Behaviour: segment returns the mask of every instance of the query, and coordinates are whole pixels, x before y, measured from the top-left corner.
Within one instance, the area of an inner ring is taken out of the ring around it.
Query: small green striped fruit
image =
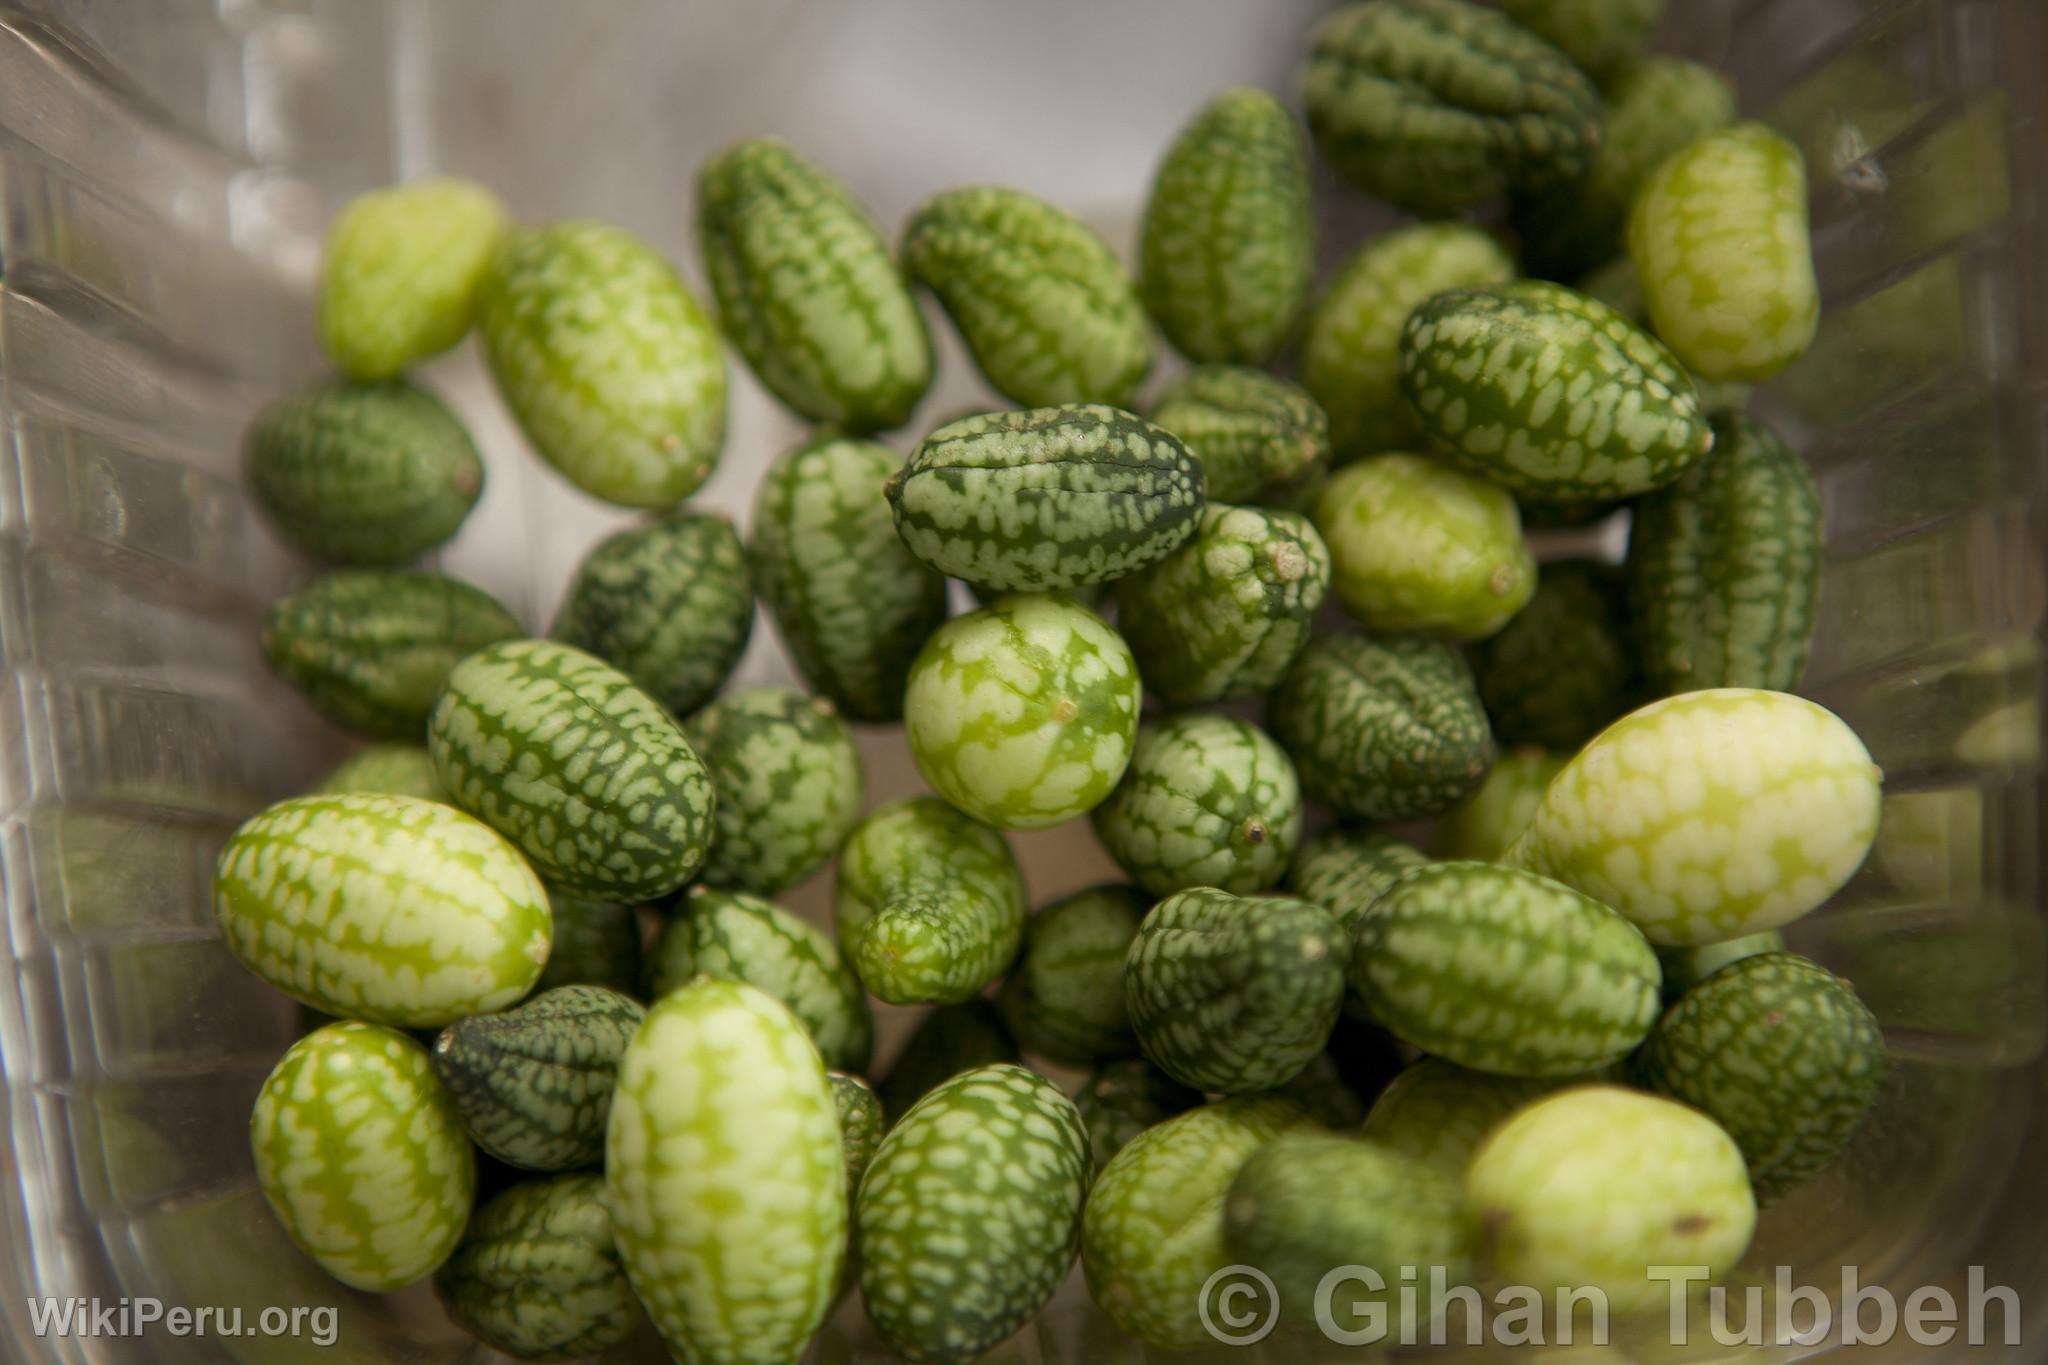
[[[1641,700],[1641,680],[1627,626],[1622,575],[1614,566],[1586,559],[1545,562],[1531,600],[1503,629],[1480,645],[1473,660],[1475,679],[1497,740],[1503,745],[1532,745],[1570,754]]]
[[[333,1276],[353,1288],[386,1293],[416,1283],[434,1272],[457,1245],[470,1214],[475,1180],[474,1151],[420,1044],[390,1028],[346,1020],[319,1028],[292,1045],[265,1080],[249,1120],[258,1186],[294,1242]]]
[[[1250,723],[1215,713],[1183,713],[1141,725],[1129,767],[1112,794],[1091,813],[1096,836],[1131,878],[1156,897],[1197,886],[1244,894],[1264,890],[1280,880],[1299,837],[1302,820],[1301,796],[1293,765],[1278,743]]]
[[[1480,787],[1458,805],[1443,814],[1437,824],[1434,852],[1438,858],[1487,862],[1498,861],[1530,823],[1551,779],[1566,765],[1566,757],[1537,749],[1523,749],[1502,754]]]
[[[828,1079],[839,1120],[849,1193],[856,1192],[886,1129],[883,1105],[875,1090],[858,1077],[834,1070],[828,1072]]]
[[[1667,1006],[1723,968],[1750,956],[1786,951],[1784,935],[1776,930],[1767,930],[1738,938],[1704,945],[1661,947],[1657,949],[1664,976],[1663,997]],[[1889,832],[1892,826],[1888,809],[1883,827]]]
[[[889,1346],[913,1361],[966,1361],[1004,1340],[1043,1308],[1065,1277],[1078,1249],[1089,1168],[1088,1137],[1074,1105],[1050,1082],[1019,1066],[998,1063],[956,1076],[926,1095],[886,1134],[862,1182],[856,1207],[862,1296],[869,1317]]]
[[[962,1002],[937,1006],[929,1011],[913,1031],[876,1088],[887,1119],[892,1123],[925,1095],[945,1081],[964,1072],[999,1062],[1019,1062],[1018,1043],[1011,1037],[994,1002],[978,994]]]
[[[1148,419],[1183,442],[1202,467],[1206,497],[1212,502],[1281,505],[1297,497],[1322,473],[1330,458],[1329,419],[1304,388],[1278,376],[1235,365],[1212,364],[1196,366],[1161,392]]]
[[[551,889],[549,895],[554,924],[553,947],[549,960],[534,988],[537,992],[568,985],[600,986],[632,996],[641,990],[641,930],[636,906],[576,897]]]
[[[432,762],[423,744],[390,742],[368,744],[334,767],[309,794],[326,795],[369,793],[409,796],[446,803],[447,799],[433,773]]]
[[[1020,594],[948,623],[932,634],[913,666],[905,698],[906,734],[919,772],[943,798],[975,818],[1002,829],[1042,829],[1086,812],[1105,799],[1124,773],[1135,741],[1141,692],[1137,666],[1122,638],[1095,613],[1061,594]]]
[[[617,1248],[633,1289],[672,1354],[700,1365],[796,1365],[834,1301],[847,1242],[848,1200],[843,1143],[827,1073],[803,1026],[779,1002],[742,983],[704,977],[677,989],[653,1005],[620,1064],[607,1136],[604,1171]]]
[[[1337,917],[1341,950],[1348,957],[1357,922],[1369,905],[1407,870],[1430,863],[1428,855],[1396,837],[1371,829],[1338,826],[1318,833],[1301,844],[1282,883],[1287,893],[1321,906]]]
[[[623,674],[581,650],[549,641],[521,640],[497,644],[470,656],[454,669],[428,723],[428,741],[437,774],[455,802],[511,839],[549,882],[573,894],[635,902],[665,895],[687,882],[701,866],[712,829],[715,799],[710,778],[673,719]]]
[[[273,805],[240,826],[222,851],[213,883],[213,912],[226,941],[246,966],[272,985],[323,1013],[407,1028],[437,1028],[466,1015],[502,1009],[528,994],[549,955],[551,919],[546,891],[513,846],[488,826],[446,805],[405,796],[355,794],[298,797]]]
[[[1058,1064],[1077,1067],[1132,1053],[1136,1048],[1124,997],[1124,961],[1152,899],[1134,886],[1111,883],[1075,892],[1041,908],[1026,921],[1021,952],[997,998],[1004,1022],[1023,1047]]]
[[[1661,974],[1654,952],[1635,928],[1606,906],[1550,880],[1492,863],[1444,862],[1413,870],[1377,899],[1360,918],[1350,965],[1350,983],[1370,1016],[1393,1034],[1425,1051],[1478,1070],[1514,1076],[1551,1077],[1585,1071],[1619,1060],[1644,1039],[1658,1015]]]
[[[1555,1078],[1513,1077],[1472,1070],[1440,1057],[1425,1057],[1400,1072],[1375,1101],[1358,1134],[1369,1143],[1423,1163],[1445,1176],[1461,1182],[1474,1152],[1500,1123],[1529,1102],[1586,1078],[1579,1076]]]
[[[1665,0],[1500,0],[1500,5],[1510,18],[1557,47],[1585,72],[1603,79],[1616,65],[1640,50],[1655,30],[1665,10]],[[1607,124],[1608,139],[1618,136],[1611,109]],[[1617,97],[1615,86],[1607,86],[1611,106]]]
[[[619,227],[584,219],[513,231],[499,249],[479,296],[479,329],[498,390],[540,456],[582,490],[608,502],[663,510],[683,500],[709,477],[723,445],[727,383],[724,359],[711,323],[674,269],[645,243]]]
[[[337,216],[328,230],[317,307],[320,344],[339,370],[356,380],[373,381],[394,378],[414,363],[449,349],[463,338],[471,326],[476,292],[508,224],[504,205],[484,186],[456,178],[437,178],[358,194]]]
[[[829,861],[859,818],[864,794],[863,768],[853,735],[830,701],[776,686],[737,690],[686,719],[682,731],[711,773],[716,793],[715,832],[702,875],[709,884],[773,896],[804,879]]]
[[[710,158],[696,175],[696,233],[724,333],[769,391],[801,417],[857,432],[901,426],[932,381],[931,338],[889,246],[865,209],[842,182],[777,138],[756,136]]]
[[[1125,1058],[1105,1064],[1088,1078],[1074,1099],[1089,1134],[1093,1175],[1099,1175],[1113,1157],[1143,1131],[1203,1103],[1202,1093],[1181,1085],[1144,1058]]]

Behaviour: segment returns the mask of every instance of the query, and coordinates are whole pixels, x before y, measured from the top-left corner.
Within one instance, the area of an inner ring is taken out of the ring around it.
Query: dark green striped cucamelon
[[[1319,906],[1287,898],[1243,898],[1210,888],[1195,888],[1167,898],[1149,912],[1126,960],[1126,995],[1131,1021],[1144,1054],[1177,1080],[1204,1091],[1243,1093],[1270,1089],[1292,1079],[1323,1048],[1333,1029],[1343,997],[1345,961],[1333,917]]]
[[[448,673],[462,658],[489,644],[523,635],[523,628],[495,599],[477,587],[435,574],[350,569],[327,574],[272,604],[261,634],[264,656],[322,715],[350,729],[379,738],[417,740]]]
[[[968,417],[939,428],[927,436],[886,489],[899,533],[916,557],[940,572],[1000,591],[1054,591],[1117,578],[1162,559],[1195,532],[1205,498],[1201,466],[1176,437],[1129,412],[1093,404],[1068,405]]]
[[[677,717],[686,717],[714,697],[742,655],[753,627],[754,601],[744,551],[730,520],[720,514],[680,508],[659,520],[616,533],[594,547],[578,565],[550,628],[549,637],[592,654],[620,670]]]
[[[1179,439],[1202,466],[1205,495],[1211,502],[1279,505],[1293,501],[1322,474],[1330,459],[1329,422],[1321,408],[1300,385],[1262,371],[1231,365],[1198,365],[1162,392],[1148,416],[1151,422]]]
[[[1615,100],[1618,81],[1608,79],[1616,66],[1640,50],[1656,28],[1665,10],[1665,0],[1499,0],[1500,5],[1510,18],[1557,47],[1581,69],[1604,83],[1611,106]],[[1608,137],[1616,136],[1611,111],[1608,122]]]
[[[1208,503],[1196,534],[1159,562],[1116,583],[1117,621],[1148,689],[1169,705],[1240,700],[1270,691],[1306,642],[1329,585],[1332,564],[1325,543],[1307,518],[1296,512]]]
[[[877,1092],[859,1077],[836,1071],[828,1071],[828,1080],[839,1118],[849,1193],[857,1192],[860,1182],[886,1130],[883,1106]]]
[[[939,1084],[966,1071],[998,1062],[1017,1062],[1020,1058],[1018,1046],[1007,1030],[996,1005],[986,997],[977,995],[957,1004],[943,1005],[931,1009],[911,1034],[876,1088],[887,1118],[891,1123]]]
[[[1140,242],[1141,290],[1146,306],[1170,342],[1191,360],[1260,366],[1271,363],[1288,339],[1313,279],[1315,247],[1305,140],[1290,114],[1267,92],[1238,86],[1211,98],[1181,130],[1159,165],[1145,209]]]
[[[894,451],[870,441],[828,434],[814,439],[779,458],[765,474],[756,493],[749,557],[755,586],[794,665],[808,683],[855,722],[887,722],[901,718],[904,687],[912,661],[947,612],[945,576],[920,562],[898,536],[884,487],[902,466]]]
[[[412,364],[453,347],[471,329],[476,291],[508,224],[505,207],[490,190],[469,180],[441,177],[371,190],[354,197],[332,221],[325,240],[316,320],[323,349],[339,369],[354,379],[371,381],[395,378]]]
[[[1662,344],[1603,303],[1559,285],[1525,279],[1507,284],[1450,291],[1421,303],[1404,325],[1400,343],[1401,386],[1426,440],[1440,455],[1517,493],[1545,502],[1631,497],[1670,484],[1712,448],[1713,439],[1690,376]]]
[[[1149,1061],[1133,1057],[1107,1063],[1089,1077],[1076,1096],[1076,1105],[1089,1134],[1093,1174],[1099,1174],[1119,1151],[1142,1132],[1203,1102],[1201,1093],[1180,1084]]]
[[[1372,1018],[1397,1036],[1432,1054],[1484,1071],[1535,1077],[1563,1075],[1599,1067],[1622,1058],[1646,1037],[1657,1016],[1661,975],[1655,954],[1635,927],[1604,905],[1547,878],[1493,863],[1444,862],[1413,870],[1377,899],[1358,922],[1349,982]]]
[[[1131,878],[1156,897],[1197,886],[1244,894],[1264,890],[1280,880],[1299,837],[1302,819],[1300,790],[1293,764],[1275,741],[1249,722],[1214,713],[1184,713],[1141,724],[1129,767],[1115,789],[1090,816],[1098,839]]]
[[[1530,602],[1497,634],[1480,645],[1473,658],[1473,674],[1499,744],[1531,745],[1569,753],[1638,703],[1642,689],[1625,619],[1623,577],[1616,568],[1589,559],[1546,562]]]
[[[1848,983],[1808,959],[1784,952],[1767,952],[1736,960],[1691,989],[1663,1016],[1630,1066],[1633,1081],[1703,1111],[1728,1131],[1742,1151],[1753,1184],[1761,1197],[1779,1194],[1816,1174],[1842,1151],[1877,1098],[1886,1070],[1885,1044],[1876,1020]]]
[[[1088,1137],[1074,1106],[1051,1082],[1015,1064],[994,1064],[958,1075],[927,1094],[886,1134],[863,1179],[856,1207],[862,1296],[869,1317],[889,1346],[913,1361],[965,1361],[1006,1339],[1043,1308],[1066,1275],[1076,1253],[1089,1170]]]
[[[646,1320],[618,1258],[601,1174],[575,1173],[521,1183],[502,1192],[477,1209],[460,1245],[434,1278],[435,1292],[452,1320],[494,1349],[529,1362],[579,1360],[622,1344]]]
[[[631,997],[600,986],[571,985],[538,994],[512,1010],[463,1018],[442,1031],[433,1045],[433,1063],[477,1144],[492,1156],[524,1169],[552,1171],[595,1165],[603,1156],[605,1127],[618,1061],[645,1013]]]
[[[454,802],[511,839],[544,878],[572,894],[633,901],[657,898],[685,884],[699,869],[712,832],[714,795],[710,778],[673,719],[621,672],[579,650],[550,641],[520,640],[489,646],[456,666],[429,720],[428,739],[437,774]]]
[[[1496,196],[1510,186],[1533,189],[1570,180],[1586,170],[1600,144],[1602,108],[1597,90],[1564,54],[1498,12],[1465,0],[1366,0],[1339,9],[1318,27],[1304,82],[1304,100],[1317,147],[1342,177],[1357,188],[1421,216],[1440,216]]]
[[[1021,952],[997,998],[1006,1025],[1023,1047],[1061,1065],[1084,1066],[1136,1050],[1124,999],[1124,960],[1152,899],[1132,885],[1108,884],[1075,892],[1041,908],[1026,921]]]
[[[1432,861],[1426,853],[1391,835],[1365,828],[1338,826],[1318,833],[1302,843],[1290,865],[1282,886],[1288,893],[1328,909],[1338,920],[1340,945],[1347,958],[1356,924],[1368,906],[1406,871]]]
[[[900,254],[911,278],[931,289],[963,337],[974,360],[991,386],[1014,402],[1029,407],[1069,403],[1128,404],[1153,362],[1151,325],[1132,281],[1107,243],[1094,230],[1052,205],[1016,189],[983,186],[949,190],[928,200],[914,213],[904,231]]]
[[[1627,560],[1628,596],[1638,654],[1649,683],[1661,694],[1727,686],[1791,691],[1802,674],[1815,624],[1823,544],[1819,490],[1803,459],[1758,420],[1728,414],[1715,420],[1716,451],[1675,483],[1636,504]]]
[[[638,911],[633,905],[581,898],[550,889],[549,896],[554,926],[552,952],[535,987],[536,992],[569,985],[602,986],[631,996],[641,989],[642,942]]]
[[[283,536],[297,548],[319,558],[341,564],[384,567],[402,565],[453,536],[481,494],[485,476],[480,456],[461,422],[433,394],[402,380],[363,385],[331,380],[265,408],[250,427],[245,446],[247,474],[254,496]]]
[[[714,836],[702,874],[706,883],[772,896],[801,881],[830,859],[859,818],[863,799],[863,770],[854,737],[829,700],[779,687],[756,687],[737,690],[686,719],[682,731],[711,773],[717,796]]]
[[[1568,761],[1564,755],[1538,749],[1520,749],[1502,753],[1479,788],[1458,805],[1438,817],[1433,854],[1443,860],[1499,861],[1532,820],[1549,783]]]
[[[1466,662],[1450,644],[1422,637],[1400,636],[1377,640],[1351,634],[1312,638],[1271,695],[1267,711],[1267,727],[1294,759],[1304,792],[1350,819],[1391,820],[1438,813],[1479,785],[1494,757],[1494,743]]]
[[[724,334],[767,389],[800,416],[857,432],[901,426],[932,380],[931,341],[919,309],[889,247],[867,211],[841,182],[776,137],[755,137],[734,145],[706,162],[696,177],[696,234]]]
[[[873,1020],[868,998],[829,935],[791,913],[755,896],[698,885],[684,895],[647,952],[645,997],[653,1001],[700,975],[743,981],[782,1003],[802,1022],[829,1067],[858,1072],[866,1069],[873,1045]]]
[[[724,443],[727,380],[724,361],[713,326],[674,269],[650,247],[623,228],[582,219],[513,231],[501,246],[479,295],[479,332],[498,390],[537,452],[566,478],[595,497],[628,506],[665,509],[683,500],[710,476]]]
[[[337,765],[312,789],[312,794],[331,795],[370,793],[409,796],[446,803],[447,798],[434,775],[430,757],[423,743],[391,743],[370,743]]]

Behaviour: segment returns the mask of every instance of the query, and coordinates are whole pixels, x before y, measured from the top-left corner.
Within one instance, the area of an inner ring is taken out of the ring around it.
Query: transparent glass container
[[[593,214],[631,226],[699,279],[688,227],[694,167],[734,137],[778,132],[847,178],[892,230],[924,194],[965,181],[1012,182],[1071,207],[1127,250],[1155,157],[1194,105],[1228,83],[1290,90],[1306,32],[1324,6],[1307,0],[1045,0],[999,6],[926,0],[584,0],[20,0],[0,14],[0,569],[0,879],[6,934],[0,958],[0,1358],[12,1361],[453,1361],[491,1358],[448,1324],[425,1288],[379,1298],[336,1286],[290,1246],[253,1187],[245,1121],[261,1077],[299,1029],[297,1008],[246,973],[219,942],[207,908],[209,869],[226,832],[254,808],[300,789],[347,747],[262,666],[255,631],[265,604],[312,572],[265,528],[239,481],[239,437],[253,410],[318,369],[309,304],[322,223],[353,191],[441,171],[485,180],[525,219]],[[2009,1285],[2023,1306],[2021,1343],[2009,1347],[1995,1308],[1984,1359],[2037,1355],[2048,1311],[2040,748],[2043,462],[2048,445],[2048,5],[2032,0],[1672,0],[1667,44],[1732,71],[1748,111],[1786,130],[1807,152],[1825,318],[1815,349],[1757,400],[1815,466],[1830,536],[1820,631],[1804,690],[1854,723],[1888,774],[1884,826],[1873,858],[1835,903],[1797,927],[1794,945],[1850,975],[1884,1023],[1895,1065],[1886,1095],[1846,1161],[1766,1214],[1750,1267],[1793,1266],[1797,1283],[1833,1287],[1849,1263],[1865,1285]],[[529,456],[467,347],[425,371],[472,425],[490,465],[486,496],[439,566],[484,585],[540,630],[576,557],[625,515],[579,496]],[[333,1307],[339,1338],[39,1335],[29,1302],[44,1295],[221,1308]],[[703,501],[744,519],[759,469],[803,433],[735,363],[731,438]],[[1045,1314],[992,1359],[1106,1364],[1148,1359],[1091,1307],[1077,1271]],[[1017,841],[1039,901],[1110,872],[1083,827]],[[942,379],[906,432],[984,396],[950,329],[938,325]],[[1326,196],[1324,253],[1333,260],[1380,220],[1353,196]],[[916,785],[899,737],[863,735],[876,799]],[[823,1361],[883,1358],[853,1305],[819,1339]],[[1664,1362],[1729,1352],[1622,1332],[1607,1357]],[[740,667],[741,682],[792,676],[765,623]],[[1230,1360],[1301,1359],[1342,1353],[1277,1337]],[[817,880],[790,903],[825,914]],[[1898,1337],[1891,1355],[1940,1354]],[[660,1359],[645,1339],[618,1358]]]

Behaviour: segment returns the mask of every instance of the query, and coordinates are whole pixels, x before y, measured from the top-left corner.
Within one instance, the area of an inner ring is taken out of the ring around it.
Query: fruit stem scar
[[[1304,576],[1308,567],[1307,558],[1299,546],[1289,543],[1274,545],[1271,551],[1271,560],[1274,574],[1281,582],[1296,582]]]
[[[1247,820],[1244,829],[1244,838],[1249,842],[1256,845],[1264,843],[1267,837],[1267,830],[1265,825],[1257,819]]]
[[[1712,1226],[1713,1219],[1702,1215],[1688,1215],[1675,1220],[1672,1225],[1672,1230],[1676,1235],[1689,1236],[1703,1232]]]
[[[1057,723],[1063,724],[1070,723],[1080,715],[1080,709],[1077,703],[1070,698],[1062,698],[1051,707],[1051,717]]]

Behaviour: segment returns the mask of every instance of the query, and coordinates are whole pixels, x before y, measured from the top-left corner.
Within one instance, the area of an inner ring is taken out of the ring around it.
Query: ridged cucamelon
[[[1623,576],[1615,567],[1586,559],[1546,562],[1529,604],[1499,632],[1479,646],[1472,662],[1475,679],[1497,740],[1504,746],[1531,745],[1570,753],[1639,701],[1642,688],[1625,614]]]
[[[457,178],[437,178],[369,191],[352,199],[335,218],[326,237],[316,320],[323,349],[342,372],[359,381],[393,379],[414,363],[453,347],[470,330],[476,292],[508,224],[505,208],[486,187]]]
[[[1198,460],[1203,472],[1205,495],[1211,502],[1281,505],[1295,498],[1320,475],[1330,458],[1329,419],[1307,391],[1287,379],[1236,365],[1211,364],[1195,367],[1160,393],[1147,418],[1180,440]]]
[[[779,687],[753,687],[734,692],[692,715],[683,725],[684,734],[709,770],[716,791],[715,832],[702,874],[706,883],[772,896],[792,886],[829,861],[859,818],[864,792],[863,769],[854,738],[829,701]]]
[[[1251,723],[1212,713],[1187,713],[1141,725],[1128,769],[1111,795],[1091,813],[1096,836],[1130,877],[1158,897],[1195,886],[1243,894],[1264,890],[1280,880],[1299,837],[1302,819],[1300,790],[1292,762],[1277,743]]]
[[[1204,1102],[1201,1093],[1180,1084],[1144,1058],[1125,1058],[1106,1064],[1090,1076],[1074,1099],[1089,1134],[1093,1174],[1099,1174],[1115,1155],[1141,1132]]]
[[[1133,885],[1109,884],[1075,892],[1041,908],[1026,921],[1022,949],[997,998],[1006,1026],[1025,1048],[1061,1065],[1084,1066],[1136,1050],[1124,1000],[1124,961],[1152,899]]]

